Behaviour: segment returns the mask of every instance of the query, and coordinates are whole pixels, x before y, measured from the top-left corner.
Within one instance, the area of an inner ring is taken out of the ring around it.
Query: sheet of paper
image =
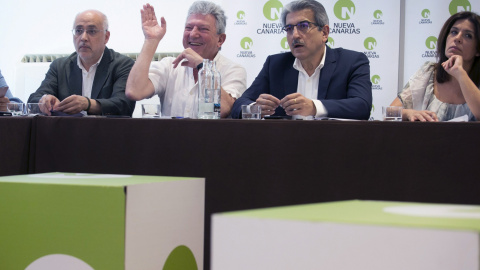
[[[468,115],[464,115],[450,120],[447,121],[449,122],[468,122]]]

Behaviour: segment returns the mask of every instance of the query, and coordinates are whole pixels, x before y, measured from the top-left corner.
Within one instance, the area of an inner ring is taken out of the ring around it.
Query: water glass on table
[[[242,112],[242,119],[255,120],[260,120],[261,118],[261,107],[262,106],[253,104],[254,105],[243,105],[241,106]]]
[[[383,121],[402,121],[402,109],[404,109],[400,106],[383,106],[382,109]]]
[[[44,105],[44,103],[28,103],[27,106],[27,113],[29,116],[42,115],[47,115],[41,111],[41,107],[45,106]]]
[[[25,105],[24,103],[8,103],[7,106],[7,111],[13,114],[11,115],[13,116],[20,116],[24,115]]]
[[[142,118],[160,118],[161,112],[160,113],[161,107],[160,109],[160,104],[142,104]]]

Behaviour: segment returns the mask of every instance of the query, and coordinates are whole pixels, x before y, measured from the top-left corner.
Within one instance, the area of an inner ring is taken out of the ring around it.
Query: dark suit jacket
[[[132,59],[105,47],[103,56],[96,71],[92,88],[91,98],[100,103],[103,115],[126,115],[131,116],[135,107],[135,102],[128,99],[125,95],[126,82],[130,71],[134,63]],[[50,66],[45,78],[36,92],[30,95],[27,103],[37,103],[44,94],[54,95],[61,101],[71,95],[82,95],[82,72],[77,63],[77,53],[73,53],[72,55],[54,60]]]
[[[328,111],[328,117],[336,118],[359,119],[368,119],[372,105],[372,92],[371,87],[369,59],[362,53],[339,48],[335,49],[327,48],[324,67],[321,70],[317,99],[321,101]],[[261,71],[252,84],[244,93],[240,98],[235,101],[232,111],[232,118],[241,118],[241,106],[255,102],[258,97],[263,93],[271,94],[279,99],[284,98],[287,94],[297,93],[298,77],[299,71],[293,68],[295,58],[290,52],[268,56],[266,61]],[[280,107],[276,109],[275,115],[285,115],[285,111]]]

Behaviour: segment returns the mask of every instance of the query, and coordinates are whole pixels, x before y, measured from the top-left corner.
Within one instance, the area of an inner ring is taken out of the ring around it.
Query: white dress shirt
[[[162,116],[185,117],[196,118],[197,114],[197,108],[198,104],[197,95],[198,84],[194,81],[193,70],[192,68],[179,65],[175,69],[172,63],[175,57],[164,57],[161,61],[152,63],[149,72],[149,78],[152,82],[155,89],[155,94],[159,95],[162,109]],[[221,87],[234,98],[239,98],[246,89],[246,72],[244,68],[221,55],[218,52],[214,60],[221,75]]]
[[[82,96],[86,97],[91,98],[93,83],[96,71],[97,68],[99,64],[103,57],[103,53],[102,55],[96,63],[90,67],[91,68],[87,71],[84,67],[78,55],[77,58],[77,63],[78,67],[82,70]]]
[[[325,50],[321,61],[319,65],[311,76],[309,76],[301,64],[300,60],[296,58],[293,65],[293,68],[299,71],[298,79],[297,92],[301,94],[307,98],[312,100],[316,109],[316,113],[315,117],[324,117],[328,115],[328,113],[325,107],[321,101],[317,99],[318,97],[318,90],[320,74],[325,62],[326,50],[326,45]]]

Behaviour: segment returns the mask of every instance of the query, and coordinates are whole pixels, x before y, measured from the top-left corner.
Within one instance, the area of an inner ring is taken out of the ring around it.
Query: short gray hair
[[[109,25],[108,19],[106,15],[100,11],[91,9],[92,10],[87,10],[80,12],[75,16],[74,23],[73,27],[75,27],[75,23],[78,16],[82,14],[87,12],[91,12],[96,13],[102,17],[104,30],[108,31]]]
[[[215,19],[215,23],[217,34],[224,34],[226,26],[226,20],[227,18],[223,9],[218,5],[212,2],[206,1],[197,1],[192,4],[193,5],[189,8],[187,18],[194,14],[199,14],[206,15],[211,14]]]
[[[329,24],[328,16],[324,7],[322,4],[314,0],[298,0],[288,3],[284,8],[281,15],[282,22],[285,27],[286,23],[286,17],[290,12],[294,12],[299,11],[306,9],[310,9],[314,14],[314,18],[315,22],[318,26],[319,30],[324,26]]]

